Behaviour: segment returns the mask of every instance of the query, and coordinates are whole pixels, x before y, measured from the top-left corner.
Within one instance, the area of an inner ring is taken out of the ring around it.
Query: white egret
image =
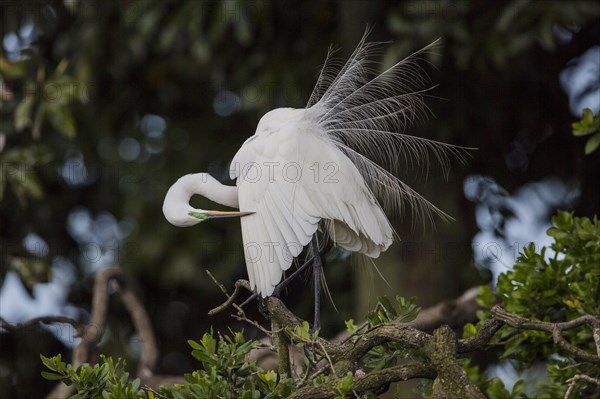
[[[260,119],[255,134],[246,140],[232,160],[230,177],[236,180],[236,186],[223,185],[209,175],[201,173],[183,176],[169,189],[164,200],[163,211],[168,221],[177,226],[189,226],[214,217],[242,216],[241,223],[247,269],[250,285],[262,297],[271,295],[295,257],[299,255],[320,227],[337,246],[375,258],[392,244],[395,234],[385,212],[402,214],[407,204],[417,219],[431,219],[435,213],[445,219],[450,218],[395,176],[399,170],[427,166],[430,155],[434,155],[445,171],[449,167],[450,156],[463,157],[464,148],[404,134],[405,128],[425,114],[424,96],[431,86],[420,65],[423,56],[436,42],[407,57],[379,73],[374,71],[377,64],[369,59],[378,45],[366,42],[364,36],[346,63],[338,70],[334,70],[329,54],[306,107],[302,109],[282,108],[271,110]],[[192,194],[198,194],[228,207],[238,208],[242,212],[218,212],[195,209],[188,204]],[[315,291],[321,284],[316,270]]]

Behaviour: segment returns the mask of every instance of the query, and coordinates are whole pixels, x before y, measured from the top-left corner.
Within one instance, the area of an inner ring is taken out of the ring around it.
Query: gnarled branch
[[[583,361],[595,364],[600,364],[600,356],[596,356],[576,347],[564,339],[561,332],[587,324],[592,325],[593,333],[597,334],[600,329],[600,319],[591,315],[585,315],[569,321],[554,323],[528,319],[522,316],[509,312],[497,305],[490,310],[492,314],[496,319],[500,320],[514,328],[522,330],[529,330],[544,331],[550,333],[554,341],[558,347],[568,352],[577,358]],[[597,346],[597,352],[600,352],[600,350]]]

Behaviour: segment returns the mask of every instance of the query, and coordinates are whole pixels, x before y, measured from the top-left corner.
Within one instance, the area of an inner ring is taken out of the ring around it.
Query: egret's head
[[[186,175],[181,178],[170,187],[165,197],[163,204],[163,213],[168,222],[176,226],[183,227],[192,226],[209,219],[232,217],[239,217],[252,214],[255,212],[221,211],[217,211],[197,209],[193,207],[189,204],[190,199],[194,193],[193,187],[194,183],[194,175]]]

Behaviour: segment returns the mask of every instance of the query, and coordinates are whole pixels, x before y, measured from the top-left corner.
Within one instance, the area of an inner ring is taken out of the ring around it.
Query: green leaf
[[[379,302],[382,306],[386,312],[387,316],[391,319],[396,317],[397,313],[390,301],[386,296],[381,296],[377,298]]]
[[[294,329],[294,334],[304,341],[310,341],[311,337],[310,330],[310,325],[305,321],[304,320],[301,326],[296,326]]]
[[[59,380],[63,379],[63,376],[59,374],[43,371],[41,373],[42,377],[46,379],[47,380]]]
[[[33,145],[25,148],[16,148],[6,151],[2,159],[4,166],[11,166],[15,163],[14,170],[9,169],[5,171],[5,175],[8,176],[23,173],[27,173],[28,168],[23,168],[23,165],[27,167],[36,165],[45,164],[51,161],[53,157],[53,154],[47,147],[39,145]]]
[[[56,67],[54,72],[55,76],[62,76],[66,70],[68,66],[68,59],[63,58]]]
[[[337,387],[343,392],[341,393],[346,393],[350,391],[352,387],[353,381],[353,376],[352,372],[348,372],[340,382]]]
[[[503,382],[497,377],[496,377],[491,380],[491,383],[486,392],[488,396],[488,397],[497,398],[507,398],[509,397],[509,393],[506,389]]]
[[[589,139],[586,143],[585,148],[585,154],[588,155],[595,151],[598,147],[600,144],[600,133],[597,133]]]
[[[469,338],[473,336],[477,333],[477,328],[472,323],[468,323],[464,326],[463,333],[463,337],[464,339]]]
[[[572,128],[573,135],[578,136],[582,136],[594,134],[586,143],[585,148],[585,154],[588,155],[595,151],[600,144],[600,111],[595,116],[590,109],[586,107],[583,111],[581,120],[573,123]]]
[[[235,350],[235,354],[242,357],[249,353],[255,345],[255,341],[247,341],[241,345]]]
[[[187,340],[188,343],[193,349],[200,350],[204,348],[198,343],[192,340]]]
[[[484,308],[491,308],[495,304],[496,300],[495,296],[490,286],[486,285],[480,287],[480,291],[476,298],[476,302]]]
[[[585,108],[582,114],[582,118],[578,121],[573,123],[572,126],[573,131],[573,135],[578,136],[584,136],[592,133],[598,128],[594,122],[594,116],[590,108]]]
[[[525,381],[521,379],[518,379],[513,386],[511,393],[511,398],[518,397],[516,396],[522,394],[525,386]]]
[[[49,369],[53,371],[57,371],[59,369],[56,367],[57,361],[60,362],[61,360],[61,356],[60,354],[55,357],[51,358],[48,358],[41,354],[40,353],[40,358],[43,364]]]
[[[21,131],[26,128],[32,126],[32,121],[31,116],[33,107],[35,100],[33,96],[26,96],[16,107],[14,113],[14,126],[17,131]]]
[[[345,321],[346,330],[350,333],[354,333],[357,329],[357,327],[354,323],[353,319],[348,319],[350,320]]]
[[[67,106],[53,106],[48,108],[47,113],[50,122],[55,129],[65,137],[69,139],[73,139],[75,137],[76,133],[75,121],[70,110]]]
[[[138,390],[141,382],[139,378],[137,378],[131,382],[132,388],[134,392]]]
[[[9,180],[16,190],[21,190],[28,195],[36,199],[41,199],[44,193],[42,186],[36,174],[32,171],[26,171],[28,172],[23,172],[16,175],[9,175]]]
[[[570,230],[573,223],[573,214],[569,212],[562,211],[558,210],[557,215],[552,218],[552,222],[558,229],[563,230]]]
[[[0,74],[7,80],[14,80],[19,79],[25,76],[26,70],[26,63],[22,61],[21,62],[11,63],[6,57],[0,56]]]

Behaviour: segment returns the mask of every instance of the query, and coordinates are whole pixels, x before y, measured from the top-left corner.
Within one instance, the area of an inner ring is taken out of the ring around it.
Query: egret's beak
[[[222,218],[237,217],[241,217],[253,214],[256,212],[248,212],[226,211],[206,211],[204,212],[189,212],[190,216],[203,220]]]

